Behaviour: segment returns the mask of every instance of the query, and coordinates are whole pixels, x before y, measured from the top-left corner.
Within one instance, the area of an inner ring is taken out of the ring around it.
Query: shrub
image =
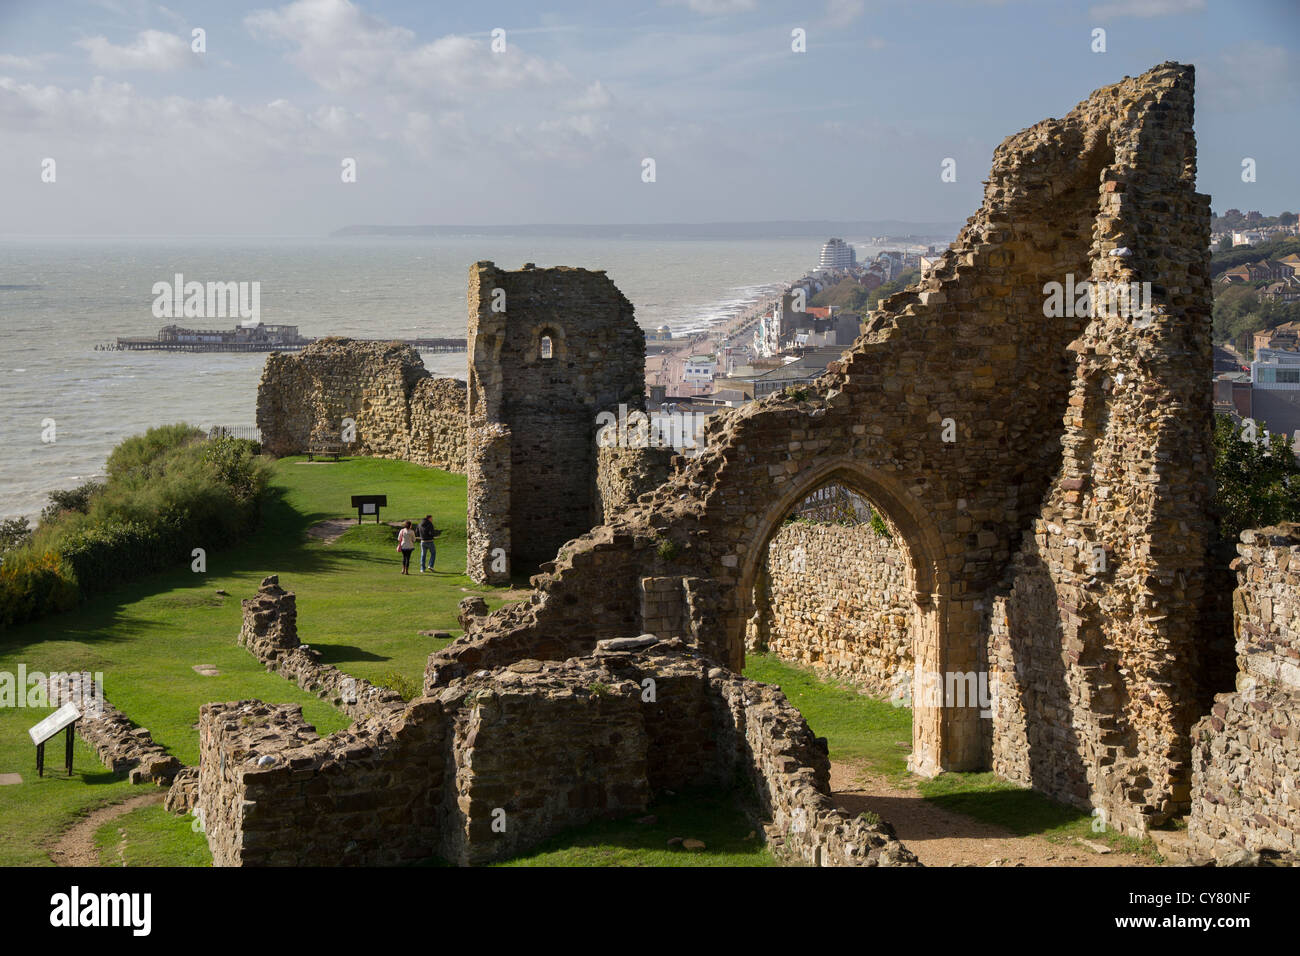
[[[52,520],[64,512],[69,511],[85,514],[89,509],[92,497],[103,488],[102,482],[90,481],[70,490],[57,490],[48,495],[49,504],[42,511],[40,520]]]
[[[236,543],[254,529],[270,474],[250,441],[226,437],[205,441],[200,431],[184,424],[155,428],[123,441],[107,459],[108,481],[50,495],[52,504],[27,542],[7,553],[5,587],[20,592],[30,587],[32,594],[14,593],[4,595],[0,627],[37,616],[68,604],[68,594],[83,596],[111,588],[149,573],[185,565],[197,546],[211,552]]]
[[[670,539],[665,538],[658,541],[657,548],[658,556],[665,561],[671,561],[677,556],[677,545]]]
[[[41,554],[24,553],[5,556],[0,567],[0,628],[10,627],[47,614],[69,609],[76,604],[78,596],[76,585],[57,555],[48,552]]]

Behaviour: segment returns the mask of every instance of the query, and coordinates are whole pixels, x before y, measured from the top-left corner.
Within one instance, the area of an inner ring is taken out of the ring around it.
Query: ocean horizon
[[[374,338],[456,337],[465,336],[467,276],[471,263],[489,259],[504,268],[569,265],[603,270],[634,305],[638,323],[649,330],[665,324],[678,333],[703,329],[726,319],[815,266],[822,239],[673,239],[480,236],[476,237],[0,237],[0,377],[4,382],[0,414],[1,517],[37,516],[49,493],[101,476],[107,455],[122,439],[151,427],[183,421],[200,426],[254,424],[257,385],[267,354],[96,351],[119,337],[151,337],[170,322],[202,328],[234,328],[240,317],[171,320],[153,315],[154,285],[182,274],[188,282],[259,282],[262,323],[298,325],[302,335]],[[426,353],[422,357],[432,375],[466,378],[465,353]],[[860,236],[847,235],[863,259],[880,251]]]

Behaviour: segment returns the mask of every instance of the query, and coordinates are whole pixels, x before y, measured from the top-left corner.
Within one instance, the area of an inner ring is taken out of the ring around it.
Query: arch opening
[[[780,500],[771,503],[758,522],[738,581],[738,620],[727,637],[733,666],[743,666],[745,651],[763,649],[782,660],[812,667],[823,675],[851,681],[872,696],[897,700],[913,707],[911,770],[929,777],[946,770],[981,770],[985,762],[978,690],[965,700],[966,677],[977,677],[978,633],[969,615],[950,622],[949,578],[942,563],[944,552],[938,530],[913,497],[887,477],[848,460],[811,470],[794,481]],[[947,693],[957,672],[960,701]]]

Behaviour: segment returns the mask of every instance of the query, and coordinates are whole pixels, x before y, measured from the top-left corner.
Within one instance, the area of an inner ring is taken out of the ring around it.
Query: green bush
[[[123,441],[107,459],[108,481],[50,495],[52,504],[28,541],[7,554],[5,565],[9,573],[0,582],[0,626],[8,626],[66,606],[69,585],[74,598],[106,590],[146,574],[187,564],[195,547],[210,552],[233,545],[254,529],[270,471],[256,455],[254,442],[226,437],[206,441],[200,431],[184,424],[153,429]],[[51,575],[62,581],[56,588]]]
[[[78,597],[76,585],[59,557],[51,553],[40,554],[25,553],[6,555],[0,565],[0,630],[43,615],[69,609],[76,604]]]

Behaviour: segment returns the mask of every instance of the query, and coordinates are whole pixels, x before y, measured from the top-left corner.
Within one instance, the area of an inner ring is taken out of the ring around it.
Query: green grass
[[[297,593],[301,639],[322,651],[323,660],[357,676],[380,681],[393,672],[420,686],[427,655],[449,641],[419,637],[417,630],[444,629],[458,635],[455,610],[467,587],[486,595],[490,608],[502,604],[498,591],[476,587],[464,574],[466,478],[403,462],[357,459],[326,465],[303,465],[293,458],[277,461],[261,527],[248,541],[229,551],[208,553],[205,575],[185,569],[150,576],[71,610],[0,634],[0,671],[102,671],[106,697],[185,764],[197,764],[197,715],[201,703],[251,698],[302,705],[305,718],[324,734],[345,728],[349,718],[265,668],[235,642],[241,625],[240,599],[253,596],[263,575],[279,573],[282,586]],[[24,784],[0,787],[0,815],[6,839],[0,842],[0,864],[49,864],[42,846],[83,811],[121,798],[129,785],[116,781],[78,740],[74,778],[35,780],[33,748],[25,730],[50,711],[0,707],[0,772],[22,772]],[[323,519],[348,516],[353,493],[384,493],[389,501],[383,520],[416,519],[430,512],[444,533],[438,540],[437,574],[403,576],[387,525],[354,527],[330,546],[307,538],[305,529]],[[197,664],[215,664],[221,674],[203,678],[192,669]],[[62,750],[48,762],[61,765]]]
[[[761,653],[747,657],[744,676],[780,686],[792,703],[801,711],[816,734],[827,738],[831,760],[857,765],[865,774],[879,774],[900,789],[915,789],[921,797],[939,807],[987,823],[1000,826],[1017,836],[1038,835],[1058,844],[1083,839],[1107,845],[1114,851],[1138,854],[1158,863],[1153,842],[1120,835],[1110,829],[1094,832],[1091,814],[1057,802],[1038,792],[1001,779],[990,773],[944,773],[930,780],[909,774],[905,765],[911,750],[911,710],[866,696],[850,685],[820,679],[813,671]]]
[[[823,681],[813,670],[786,663],[768,654],[750,654],[746,659],[744,675],[752,679],[779,686],[791,703],[798,708],[816,734],[827,738],[832,759],[864,765],[896,782],[902,782],[908,775],[906,761],[911,751],[912,717],[910,709],[866,696],[850,685],[833,681]]]
[[[211,866],[212,859],[204,835],[193,827],[197,818],[169,813],[160,804],[137,808],[97,828],[94,839],[101,866],[169,866],[204,867]]]
[[[555,836],[531,851],[496,866],[530,866],[599,867],[603,866],[666,867],[698,866],[747,867],[779,865],[745,817],[733,795],[710,792],[697,792],[660,798],[644,813],[617,820],[594,822]],[[685,850],[680,845],[668,846],[668,841],[675,837],[699,840],[705,844],[704,850]],[[657,821],[644,824],[635,821],[651,814]]]

